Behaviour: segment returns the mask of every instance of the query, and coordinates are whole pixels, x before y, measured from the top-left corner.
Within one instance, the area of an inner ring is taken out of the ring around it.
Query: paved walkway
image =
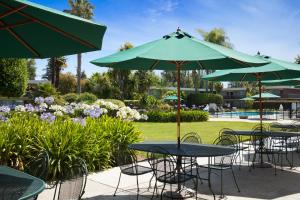
[[[224,192],[228,200],[276,199],[277,200],[296,200],[300,199],[300,160],[298,155],[294,154],[295,162],[295,168],[290,169],[285,162],[283,170],[278,169],[276,177],[274,174],[274,168],[257,168],[250,171],[247,166],[247,162],[244,162],[240,169],[236,165],[234,169],[241,190],[240,194],[237,190],[234,184],[230,171],[224,173]],[[120,171],[118,167],[100,172],[91,174],[88,177],[84,199],[91,200],[127,200],[136,199],[136,181],[135,177],[123,175],[121,180],[120,187],[116,197],[112,196],[116,187]],[[151,174],[140,176],[139,180],[141,189],[140,200],[149,200],[151,197],[153,189],[147,190]],[[213,199],[206,181],[202,184],[199,183],[198,192],[200,199]],[[215,192],[219,195],[220,187],[220,177],[216,175],[212,175],[212,186]],[[38,200],[48,200],[53,198],[53,190],[46,190],[39,196]],[[199,164],[207,162],[207,158],[198,159]],[[201,171],[201,176],[207,175],[207,171]],[[192,187],[193,182],[191,182],[186,185]]]

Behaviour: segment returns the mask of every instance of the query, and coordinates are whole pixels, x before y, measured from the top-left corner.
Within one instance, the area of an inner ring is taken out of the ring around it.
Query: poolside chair
[[[232,141],[236,144],[237,151],[235,156],[237,157],[235,158],[239,158],[239,169],[241,168],[241,164],[243,159],[244,151],[247,150],[248,150],[248,165],[249,167],[250,154],[249,149],[250,149],[248,145],[244,145],[244,144],[241,137],[239,137],[235,131],[231,129],[227,128],[224,128],[219,131],[219,137],[223,138],[227,138]],[[236,164],[237,163],[237,159],[235,159]]]
[[[138,176],[141,175],[148,174],[146,173],[151,173],[153,170],[149,167],[141,165],[141,162],[138,162],[135,154],[134,151],[130,150],[126,149],[128,150],[119,150],[116,159],[118,166],[119,164],[120,169],[120,173],[118,183],[115,191],[113,195],[115,197],[120,183],[122,173],[123,174],[130,176],[136,176],[137,188],[137,200],[139,197],[139,190],[140,192],[139,185]],[[151,182],[154,176],[155,175],[153,175],[149,183],[149,187],[150,189]]]
[[[85,192],[85,188],[86,184],[88,171],[85,162],[81,158],[77,158],[76,160],[70,167],[62,169],[62,172],[60,176],[59,180],[56,185],[53,200],[80,200]]]
[[[148,153],[148,160],[156,179],[155,185],[156,191],[157,193],[157,182],[159,182],[163,183],[163,187],[161,191],[160,198],[161,199],[162,199],[164,190],[165,190],[166,184],[170,185],[171,194],[171,198],[173,199],[172,192],[172,185],[175,184],[182,184],[188,181],[193,180],[195,181],[196,186],[196,190],[195,194],[196,200],[197,200],[198,178],[198,174],[194,175],[190,173],[186,173],[185,170],[177,168],[177,162],[176,158],[171,155],[168,151],[161,147],[158,146],[153,148],[152,153]],[[155,190],[154,190],[152,195],[152,199],[154,196]]]
[[[47,176],[48,172],[49,164],[49,156],[47,152],[48,151],[41,151],[37,156],[33,156],[26,164],[24,168],[24,171],[29,174],[36,177],[46,181]]]
[[[223,187],[223,171],[226,170],[231,170],[235,185],[236,185],[238,192],[240,192],[240,189],[237,183],[233,168],[233,164],[234,164],[236,157],[234,152],[233,154],[224,156],[219,156],[211,158],[209,158],[209,164],[205,165],[201,165],[200,167],[204,168],[208,168],[209,172],[208,178],[210,179],[211,175],[210,174],[214,172],[214,174],[220,175],[221,186],[220,190],[221,194],[221,198],[224,198]],[[236,150],[238,149],[237,144],[228,137],[219,136],[213,143],[213,144],[218,145],[234,147]],[[220,174],[215,173],[219,170]]]

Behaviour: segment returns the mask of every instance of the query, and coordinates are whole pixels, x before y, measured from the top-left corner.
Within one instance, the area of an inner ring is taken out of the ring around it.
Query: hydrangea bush
[[[77,122],[79,118],[81,122],[84,121],[86,117],[94,118],[98,118],[105,114],[111,117],[119,118],[125,121],[131,121],[146,120],[149,118],[145,115],[140,113],[136,110],[126,106],[121,107],[111,102],[106,101],[101,99],[92,104],[78,103],[73,103],[62,105],[64,106],[54,104],[54,97],[36,97],[34,100],[34,104],[28,104],[15,106],[13,110],[7,106],[0,106],[0,120],[4,121],[8,121],[10,111],[17,112],[22,112],[33,113],[39,115],[41,119],[45,121],[52,122],[59,117],[70,117]],[[79,124],[84,124],[83,122]]]

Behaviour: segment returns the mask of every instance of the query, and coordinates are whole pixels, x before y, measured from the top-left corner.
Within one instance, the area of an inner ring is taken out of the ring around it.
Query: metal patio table
[[[272,131],[274,132],[268,131],[264,131],[260,132],[260,131],[255,132],[252,130],[236,130],[238,131],[228,132],[223,132],[226,134],[230,134],[239,136],[239,142],[241,142],[241,136],[261,136],[259,139],[260,158],[260,162],[258,166],[257,167],[263,168],[272,166],[264,162],[263,159],[263,150],[264,146],[263,137],[270,137],[277,138],[281,138],[285,140],[286,143],[288,139],[288,138],[295,137],[300,137],[300,133],[296,132],[277,131]],[[292,167],[292,165],[288,158],[287,159],[287,154],[286,155],[286,159]],[[287,145],[286,148],[286,152],[287,152]]]
[[[168,151],[168,154],[172,155],[177,157],[177,161],[178,165],[181,165],[181,158],[184,157],[208,157],[208,174],[209,176],[207,180],[209,185],[209,188],[215,199],[215,195],[211,188],[210,177],[210,167],[211,157],[223,156],[232,154],[236,151],[233,147],[229,147],[217,145],[201,144],[181,143],[179,148],[176,142],[140,142],[142,143],[131,144],[127,147],[134,150],[136,150],[145,152],[158,153],[163,153],[161,152],[156,152],[157,150],[158,149],[154,147],[160,147]],[[180,194],[181,190],[180,185],[178,185],[178,191]],[[182,196],[181,196],[177,198],[182,198]]]
[[[6,166],[0,166],[0,200],[22,200],[29,199],[33,198],[43,191],[45,187],[45,182],[35,177],[23,172],[14,169]]]

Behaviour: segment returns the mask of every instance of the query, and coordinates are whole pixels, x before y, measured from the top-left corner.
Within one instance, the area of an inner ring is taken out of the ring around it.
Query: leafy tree
[[[68,2],[71,8],[70,10],[65,10],[65,12],[81,17],[87,19],[92,19],[94,14],[93,13],[95,7],[87,0],[68,0]],[[78,54],[77,55],[77,93],[80,94],[81,92],[81,68],[82,54],[80,53]]]
[[[144,70],[139,70],[134,73],[134,77],[136,85],[137,91],[139,94],[143,94],[148,92],[151,86],[156,85],[159,83],[159,78],[152,72]]]
[[[29,80],[35,80],[36,74],[36,66],[35,66],[36,64],[35,59],[28,59],[27,62],[27,66],[28,76]]]
[[[51,82],[55,87],[56,88],[60,87],[59,86],[59,82],[60,78],[59,79],[60,74],[63,69],[63,68],[67,67],[67,61],[65,57],[63,56],[59,57],[53,57],[48,59],[48,63],[46,68],[46,72],[43,76],[43,78],[45,78]]]
[[[69,73],[61,74],[60,75],[60,82],[59,80],[60,84],[59,85],[58,90],[61,94],[74,93],[76,90],[76,85],[77,87],[76,80],[76,75],[75,77],[72,73],[68,72]]]
[[[208,31],[206,31],[202,29],[197,29],[198,33],[200,33],[204,40],[209,42],[221,45],[229,48],[233,48],[233,44],[231,43],[230,42],[229,38],[224,30],[225,29],[219,28],[213,28],[212,30]],[[206,89],[208,92],[208,88],[210,84],[206,81]],[[206,70],[207,75],[208,74],[212,72],[214,72],[210,70]]]
[[[0,95],[3,96],[14,97],[18,97],[23,95],[27,87],[28,80],[27,61],[26,59],[17,59],[10,58],[6,59],[0,59]]]
[[[221,92],[223,88],[223,84],[220,82],[215,82],[214,84],[215,90],[217,94],[221,94]]]

